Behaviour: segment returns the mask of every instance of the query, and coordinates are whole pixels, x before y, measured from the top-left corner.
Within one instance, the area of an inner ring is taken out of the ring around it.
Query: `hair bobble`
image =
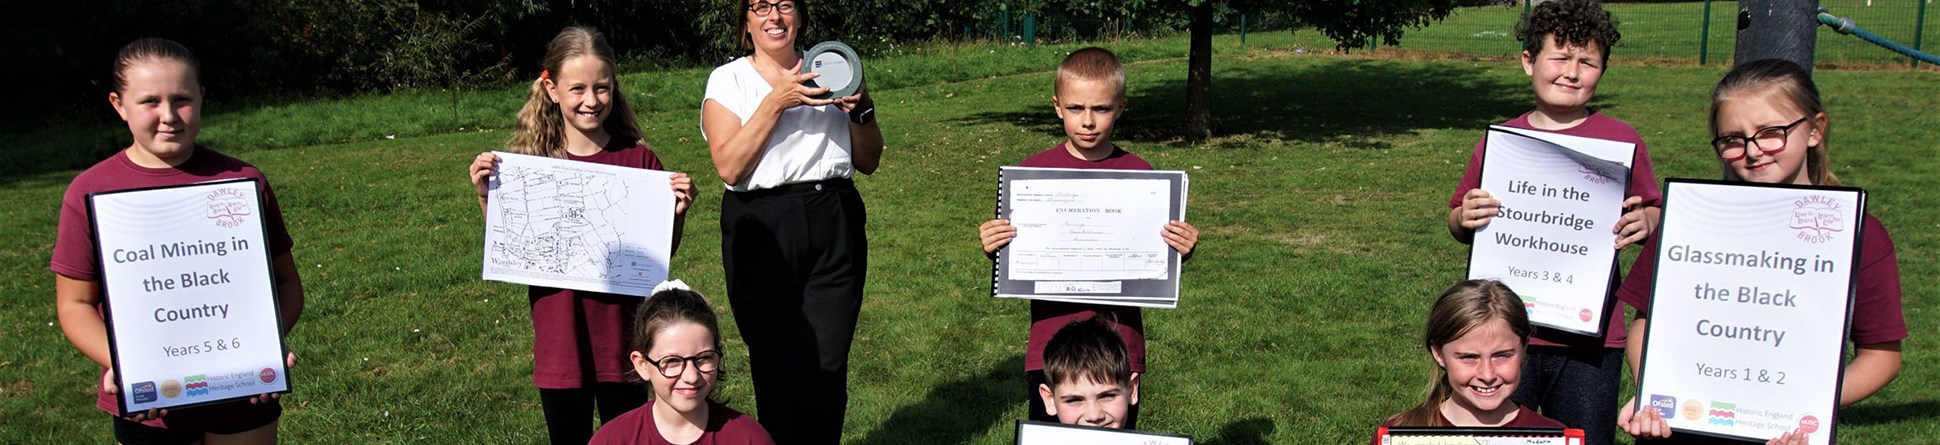
[[[650,295],[660,293],[669,290],[681,290],[692,291],[683,281],[675,278],[674,280],[664,281],[655,286],[650,293]]]
[[[550,80],[549,77],[549,70],[542,70],[542,71],[538,77],[542,80]]]

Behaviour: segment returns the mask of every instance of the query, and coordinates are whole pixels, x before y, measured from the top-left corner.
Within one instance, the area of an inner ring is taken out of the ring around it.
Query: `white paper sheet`
[[[541,286],[640,296],[649,295],[653,286],[667,278],[671,247],[674,201],[670,183],[672,173],[500,152],[496,173],[491,180],[486,216],[483,279]]]
[[[1062,180],[1021,180],[1012,182],[1013,192],[1009,206],[1014,209],[1011,220],[1018,233],[1009,246],[1010,275],[1011,279],[1037,281],[1086,281],[1163,279],[1168,276],[1168,252],[1170,248],[1160,235],[1170,217],[1171,187],[1169,181],[1156,179],[1066,179]]]

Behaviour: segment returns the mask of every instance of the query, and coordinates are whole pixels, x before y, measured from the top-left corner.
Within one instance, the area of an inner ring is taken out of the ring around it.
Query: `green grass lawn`
[[[1219,38],[1214,87],[1218,138],[1198,145],[1181,141],[1185,64],[1182,38],[1107,43],[1129,56],[1130,104],[1118,140],[1159,167],[1193,174],[1190,220],[1202,230],[1201,251],[1185,271],[1180,309],[1146,311],[1150,350],[1140,426],[1191,435],[1205,443],[1361,443],[1383,417],[1418,402],[1432,365],[1415,345],[1430,299],[1463,276],[1466,247],[1451,240],[1443,227],[1446,201],[1482,128],[1531,108],[1528,80],[1510,63],[1396,60],[1292,53],[1298,35],[1252,35],[1245,50],[1231,36]],[[281,432],[291,443],[536,443],[545,435],[530,377],[530,322],[522,287],[478,279],[482,224],[463,172],[472,155],[502,145],[521,94],[509,89],[462,94],[457,117],[442,94],[357,98],[212,114],[204,138],[267,171],[283,203],[308,293],[307,312],[288,342],[300,359]],[[880,173],[857,180],[869,205],[872,270],[853,362],[846,443],[1008,443],[1023,408],[1022,358],[1028,305],[989,297],[989,263],[978,250],[973,227],[990,216],[996,166],[1012,164],[1060,140],[1050,107],[1051,67],[1069,45],[1026,48],[963,46],[918,49],[871,66],[887,147]],[[1935,350],[1940,241],[1940,172],[1939,73],[1820,70],[1836,134],[1832,155],[1841,179],[1871,191],[1871,208],[1897,240],[1911,334],[1900,380],[1875,397],[1840,412],[1841,441],[1896,444],[1902,437],[1940,437],[1940,351]],[[94,366],[67,343],[56,324],[48,260],[61,193],[77,166],[20,166],[0,181],[0,291],[12,301],[0,308],[0,443],[100,443],[109,437],[105,416],[93,407]],[[1717,177],[1705,132],[1706,94],[1723,66],[1625,66],[1620,58],[1593,105],[1634,125],[1648,142],[1661,177]],[[650,141],[672,169],[710,177],[695,110],[706,69],[626,75]],[[725,308],[718,235],[719,188],[702,187],[674,273]],[[735,325],[724,317],[730,359],[721,399],[746,411],[755,406]],[[74,149],[96,160],[114,146],[104,142],[77,147],[16,134],[15,158]]]

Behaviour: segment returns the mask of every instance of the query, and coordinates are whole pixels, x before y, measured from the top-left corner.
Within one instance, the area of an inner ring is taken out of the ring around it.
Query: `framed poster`
[[[289,374],[285,366],[286,347],[281,340],[279,305],[262,213],[263,205],[256,179],[234,179],[186,185],[92,193],[87,198],[89,221],[94,232],[101,290],[121,413],[131,413],[159,408],[181,408],[222,402],[269,393],[290,392]]]
[[[1475,231],[1469,260],[1468,279],[1497,279],[1516,291],[1528,306],[1532,324],[1586,336],[1601,337],[1607,327],[1617,255],[1611,230],[1623,211],[1636,144],[1492,125],[1487,134],[1479,187],[1502,203],[1490,222]]]
[[[1809,434],[1811,443],[1833,443],[1857,260],[1867,193],[1857,188],[1778,185],[1671,179],[1667,186],[1663,223],[1657,235],[1656,265],[1639,380],[1638,401],[1657,408],[1677,434],[1699,434],[1761,442],[1798,429]]]

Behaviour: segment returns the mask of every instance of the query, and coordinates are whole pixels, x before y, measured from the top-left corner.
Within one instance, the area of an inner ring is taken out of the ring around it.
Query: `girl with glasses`
[[[723,352],[716,316],[703,296],[676,280],[661,284],[634,315],[633,347],[629,357],[637,373],[648,383],[653,398],[650,402],[603,425],[592,439],[591,444],[668,444],[773,445],[773,441],[763,427],[751,418],[709,398],[721,378]]]
[[[1770,59],[1744,63],[1727,74],[1714,90],[1710,129],[1725,180],[1763,183],[1833,186],[1841,184],[1830,170],[1827,148],[1830,121],[1818,91],[1805,69],[1789,61]],[[1893,244],[1880,221],[1869,213],[1864,216],[1860,242],[1860,261],[1848,334],[1854,353],[1846,365],[1838,402],[1843,406],[1858,402],[1882,389],[1895,378],[1902,365],[1901,342],[1909,336],[1903,315],[1900,278]],[[1619,291],[1619,298],[1639,309],[1630,332],[1642,332],[1647,327],[1654,256],[1640,255]],[[1668,438],[1672,433],[1655,407],[1636,412],[1634,400],[1619,407],[1619,426],[1639,439]],[[1626,349],[1631,372],[1635,375],[1642,356],[1642,335],[1632,335]],[[1769,440],[1770,444],[1803,444],[1807,435],[1794,432]],[[1675,438],[1675,443],[1730,443],[1704,436],[1686,435]],[[1656,251],[1655,245],[1646,245],[1645,252]]]

